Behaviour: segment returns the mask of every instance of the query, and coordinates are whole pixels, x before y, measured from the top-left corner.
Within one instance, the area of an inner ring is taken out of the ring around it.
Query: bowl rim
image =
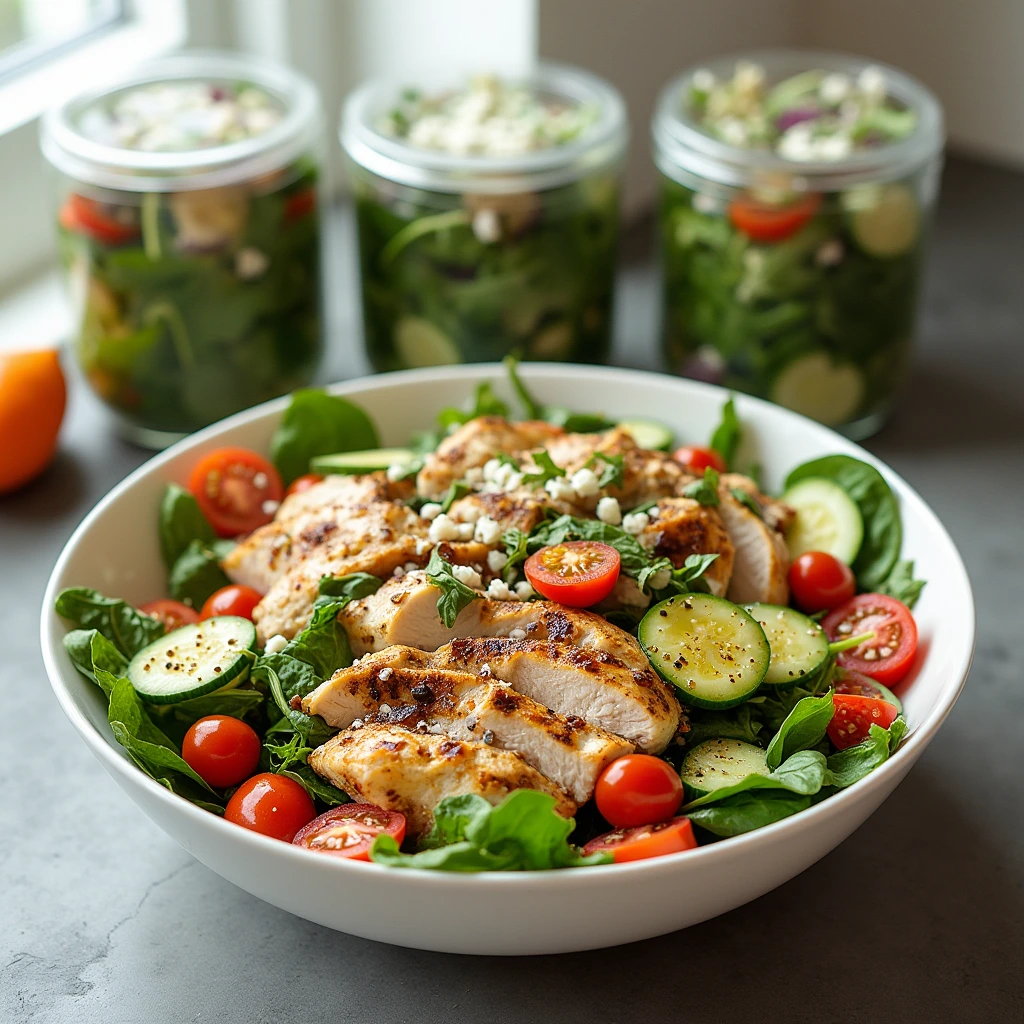
[[[920,724],[911,729],[895,754],[859,782],[800,812],[753,831],[676,854],[628,863],[515,872],[448,872],[416,868],[397,869],[376,863],[329,858],[338,871],[354,872],[353,881],[368,873],[402,885],[429,883],[435,886],[454,886],[463,891],[472,886],[573,886],[603,884],[611,870],[616,878],[671,873],[678,866],[715,856],[725,858],[770,845],[776,838],[809,829],[843,815],[846,808],[915,762],[947,717],[965,685],[976,643],[976,609],[970,580],[957,547],[939,519],[920,495],[897,473],[871,453],[819,423],[754,396],[736,394],[739,405],[754,405],[802,422],[808,428],[831,435],[841,449],[852,449],[895,484],[901,504],[909,501],[946,543],[968,613],[962,648],[930,712]],[[164,802],[168,810],[191,817],[197,826],[223,830],[224,840],[252,844],[249,848],[296,859],[295,865],[309,865],[307,851],[233,825],[172,793],[126,760],[78,708],[63,675],[71,670],[57,661],[65,630],[53,608],[64,572],[85,535],[125,491],[184,452],[216,438],[221,433],[283,412],[291,396],[282,396],[226,418],[187,437],[146,461],[103,496],[81,521],[63,547],[48,580],[41,609],[40,633],[43,661],[52,690],[66,716],[108,773],[147,790],[153,799]],[[575,383],[614,375],[621,385],[652,384],[711,392],[726,398],[729,390],[719,386],[642,370],[557,363],[520,365],[518,372],[528,380],[570,375]],[[398,371],[357,378],[325,386],[331,394],[349,395],[389,385],[436,384],[451,380],[503,377],[505,370],[499,362]]]

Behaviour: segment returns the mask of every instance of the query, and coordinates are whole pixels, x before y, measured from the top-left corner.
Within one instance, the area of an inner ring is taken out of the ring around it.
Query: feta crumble
[[[504,552],[497,550],[493,550],[488,553],[487,560],[488,567],[492,573],[498,573],[502,571],[508,562],[508,557]]]
[[[574,473],[570,480],[571,485],[573,489],[578,496],[583,498],[593,496],[599,494],[600,488],[597,475],[591,470],[587,468],[582,468]]]
[[[288,641],[282,634],[276,634],[269,638],[264,648],[264,654],[279,654],[286,646]]]
[[[650,525],[650,516],[645,512],[639,512],[635,513],[628,513],[623,517],[621,525],[623,530],[627,533],[636,536],[643,533],[646,528]]]
[[[435,514],[428,532],[430,540],[436,544],[445,541],[459,540],[461,536],[461,525],[452,520],[446,513]]]
[[[622,521],[622,515],[620,506],[617,498],[606,496],[600,499],[597,505],[596,514],[598,519],[609,525],[618,526]]]
[[[527,636],[525,629],[517,628],[510,631],[509,638],[515,640],[525,640]]]
[[[427,520],[435,520],[442,512],[442,508],[441,504],[433,502],[428,502],[421,507],[420,512],[420,516]]]
[[[462,565],[452,565],[451,570],[454,577],[465,585],[474,589],[478,589],[482,587],[482,580],[480,574],[470,566]]]
[[[490,517],[485,515],[480,517],[476,522],[473,537],[475,540],[486,545],[491,546],[497,544],[501,537],[503,531],[501,525],[496,521]]]
[[[544,489],[553,500],[570,502],[576,499],[576,493],[571,482],[563,477],[555,477],[546,481],[544,485]]]
[[[504,581],[499,578],[491,580],[486,592],[487,597],[497,600],[516,600],[517,598]]]
[[[514,590],[517,597],[521,600],[528,600],[536,595],[536,592],[531,584],[527,581],[521,581],[515,585]]]

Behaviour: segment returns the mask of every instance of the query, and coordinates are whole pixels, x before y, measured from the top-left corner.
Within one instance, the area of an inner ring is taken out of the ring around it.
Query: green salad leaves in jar
[[[342,143],[351,159],[357,214],[365,335],[368,357],[376,370],[499,359],[508,354],[535,359],[599,362],[608,358],[618,230],[619,180],[626,139],[625,109],[617,92],[598,80],[572,69],[542,68],[529,81],[513,83],[482,75],[459,88],[435,92],[369,85],[348,100],[342,124]]]
[[[937,193],[942,141],[941,111],[933,97],[918,83],[893,69],[876,67],[857,59],[820,54],[770,53],[749,60],[723,61],[685,73],[664,90],[653,123],[655,158],[662,177],[663,346],[673,370],[762,396],[861,438],[876,430],[891,409],[908,369],[930,213]]]
[[[60,250],[71,294],[74,351],[89,385],[115,412],[130,438],[156,448],[225,416],[311,382],[319,363],[323,344],[318,169],[322,132],[318,101],[311,85],[291,72],[248,59],[183,55],[154,63],[102,93],[77,98],[50,113],[44,126],[43,151],[61,173],[58,215]]]

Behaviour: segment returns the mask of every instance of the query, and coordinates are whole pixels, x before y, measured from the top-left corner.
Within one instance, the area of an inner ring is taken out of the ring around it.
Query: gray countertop
[[[193,861],[138,810],[99,767],[60,712],[47,685],[38,648],[37,623],[44,583],[60,548],[89,507],[147,456],[113,436],[92,399],[75,388],[56,465],[32,487],[0,501],[0,577],[6,597],[0,679],[4,713],[0,777],[0,1020],[101,1022],[242,1021],[629,1021],[682,1018],[692,1021],[1022,1021],[1024,1014],[1024,671],[1017,647],[1024,595],[1024,177],[955,160],[946,172],[912,384],[897,416],[868,446],[906,478],[936,510],[964,554],[977,594],[979,633],[976,660],[965,692],[935,742],[889,801],[842,846],[793,881],[745,907],[693,929],[619,949],[525,960],[456,957],[388,947],[322,929],[260,902]],[[637,230],[628,241],[617,322],[619,362],[653,366],[654,284],[646,233]],[[362,371],[354,317],[342,290],[335,313],[331,375]],[[338,244],[335,272],[350,281],[353,268]]]

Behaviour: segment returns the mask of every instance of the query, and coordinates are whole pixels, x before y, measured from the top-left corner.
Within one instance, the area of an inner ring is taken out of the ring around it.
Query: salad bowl
[[[184,482],[197,458],[218,447],[234,444],[265,452],[288,399],[270,402],[209,427],[152,459],[120,484],[89,513],[69,541],[54,568],[43,603],[41,633],[44,662],[60,706],[108,773],[153,821],[205,865],[255,896],[317,924],[384,942],[444,952],[517,955],[568,952],[635,941],[693,925],[752,900],[798,874],[834,848],[868,818],[901,781],[939,729],[963,687],[974,647],[974,608],[969,580],[957,550],[933,512],[903,480],[858,446],[810,420],[757,399],[739,395],[735,403],[744,428],[744,458],[761,463],[767,488],[776,492],[790,469],[807,460],[834,453],[852,455],[877,467],[895,492],[903,518],[903,558],[913,558],[927,585],[914,612],[922,640],[914,668],[900,692],[909,726],[908,737],[891,758],[857,783],[805,811],[758,830],[685,852],[639,862],[547,871],[469,874],[391,869],[378,864],[323,857],[232,825],[166,790],[136,768],[113,739],[101,691],[76,671],[61,642],[67,627],[53,610],[57,594],[67,586],[90,586],[139,604],[162,592],[165,579],[154,518],[167,482]],[[541,402],[599,410],[611,417],[650,417],[670,426],[680,441],[702,443],[718,420],[726,392],[711,385],[625,369],[550,365],[528,365],[521,372]],[[383,444],[399,445],[432,421],[439,408],[467,401],[480,381],[489,380],[499,394],[508,395],[504,369],[496,364],[398,372],[335,385],[329,391],[356,399],[381,426]]]

